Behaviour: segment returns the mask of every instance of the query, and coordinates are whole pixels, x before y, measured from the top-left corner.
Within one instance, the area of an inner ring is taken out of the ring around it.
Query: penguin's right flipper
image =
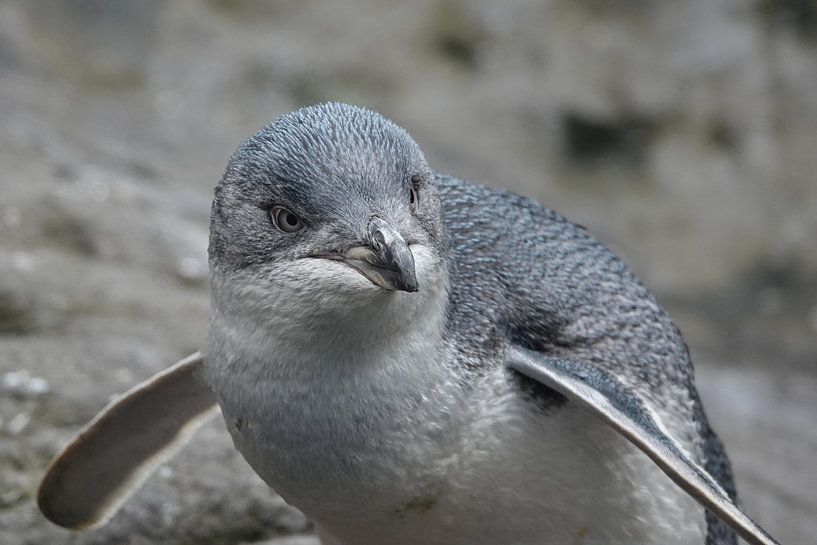
[[[195,430],[217,411],[216,399],[211,390],[198,379],[195,372],[204,362],[198,351],[115,398],[70,441],[49,465],[39,487],[37,501],[40,510],[47,518],[58,525],[77,530],[100,526],[108,521],[159,465],[171,458],[187,441]]]

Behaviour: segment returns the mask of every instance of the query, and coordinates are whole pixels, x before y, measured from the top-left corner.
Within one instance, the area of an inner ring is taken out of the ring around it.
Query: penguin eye
[[[270,211],[270,216],[272,221],[276,228],[285,233],[292,233],[300,230],[304,227],[304,223],[299,217],[289,210],[280,206],[274,206]]]
[[[419,180],[418,176],[413,176],[411,180],[412,182],[412,186],[410,190],[410,194],[409,201],[412,211],[416,211],[419,205],[419,193],[417,187]]]

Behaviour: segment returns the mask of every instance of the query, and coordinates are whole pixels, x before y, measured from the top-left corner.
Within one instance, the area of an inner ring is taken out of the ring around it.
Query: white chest
[[[703,543],[704,512],[642,454],[590,415],[569,404],[549,415],[539,413],[532,404],[521,398],[500,367],[475,387],[461,388],[443,361],[450,356],[417,342],[393,349],[375,361],[337,362],[335,368],[315,361],[313,369],[325,369],[308,379],[301,373],[258,376],[239,387],[221,389],[223,413],[238,448],[269,485],[314,520],[341,545],[465,544],[478,545],[616,542],[625,543]],[[225,365],[216,384],[230,384],[237,367]]]
[[[258,473],[278,492],[306,511],[309,505],[324,510],[337,508],[353,489],[375,501],[385,500],[383,490],[393,490],[397,482],[430,483],[442,479],[444,460],[457,450],[466,396],[445,363],[447,357],[438,336],[417,324],[409,334],[359,347],[340,347],[320,339],[308,346],[267,337],[259,342],[245,336],[246,328],[229,328],[228,320],[222,320],[212,329],[206,379],[219,396],[225,418],[236,444]]]

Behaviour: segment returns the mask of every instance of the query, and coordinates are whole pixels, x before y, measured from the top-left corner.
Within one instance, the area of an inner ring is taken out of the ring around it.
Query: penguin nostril
[[[371,241],[376,250],[381,250],[386,244],[385,235],[380,231],[376,231],[373,235]]]

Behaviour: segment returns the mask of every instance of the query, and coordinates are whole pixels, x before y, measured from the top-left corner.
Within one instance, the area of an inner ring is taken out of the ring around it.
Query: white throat
[[[417,293],[388,292],[372,284],[345,264],[324,260],[300,260],[275,268],[263,277],[233,272],[226,278],[215,270],[212,276],[213,300],[211,310],[209,349],[228,360],[208,362],[217,366],[239,365],[242,370],[262,380],[353,373],[356,368],[392,366],[402,362],[411,367],[423,363],[425,356],[441,350],[448,300],[448,272],[429,248],[423,245],[412,245],[420,289]],[[257,364],[250,369],[250,361]]]

